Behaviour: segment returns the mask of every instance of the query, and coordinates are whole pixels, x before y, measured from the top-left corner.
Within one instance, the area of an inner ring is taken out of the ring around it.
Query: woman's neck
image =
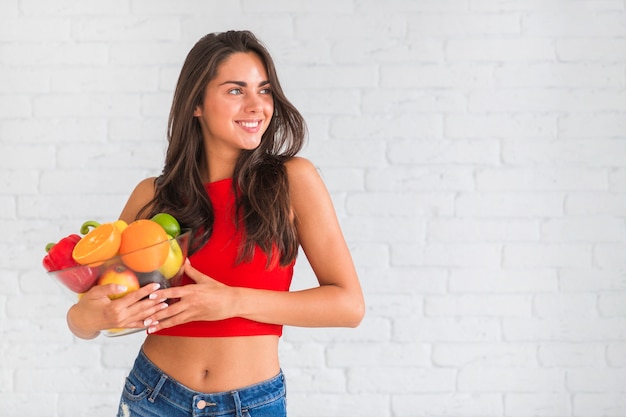
[[[210,183],[233,177],[235,167],[237,159],[232,157],[225,157],[213,154],[207,155],[207,159],[203,175],[203,181]]]

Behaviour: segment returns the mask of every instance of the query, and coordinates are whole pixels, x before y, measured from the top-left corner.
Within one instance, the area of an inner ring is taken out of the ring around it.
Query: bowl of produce
[[[120,220],[103,224],[93,221],[85,222],[80,229],[82,235],[72,234],[54,243],[46,246],[47,253],[42,262],[45,269],[75,300],[95,285],[117,284],[125,286],[129,292],[151,283],[159,283],[162,289],[177,285],[182,274],[182,267],[187,256],[191,231],[182,230],[174,217],[162,212],[150,219],[141,219],[128,224]],[[144,329],[110,329],[103,333],[108,336],[117,336],[133,333]],[[127,292],[108,296],[112,299],[123,297]]]

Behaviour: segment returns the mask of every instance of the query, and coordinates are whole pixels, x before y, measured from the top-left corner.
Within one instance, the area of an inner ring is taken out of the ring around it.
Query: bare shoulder
[[[321,180],[317,169],[312,162],[305,158],[301,157],[294,157],[285,162],[285,165],[290,185],[295,185],[299,183],[317,179]]]
[[[154,198],[155,192],[155,183],[156,177],[150,177],[141,181],[136,185],[120,215],[120,219],[130,222],[135,220],[140,210]]]
[[[289,191],[291,204],[297,218],[300,222],[307,218],[314,219],[327,212],[330,214],[332,210],[332,205],[329,193],[316,166],[306,158],[296,157],[285,163],[289,184]]]
[[[155,185],[156,177],[150,177],[145,179],[144,179],[138,183],[133,191],[132,195],[138,197],[143,197],[151,200],[154,196]]]
[[[285,163],[286,170],[289,183],[289,189],[292,202],[297,204],[298,201],[308,201],[312,199],[323,197],[327,194],[327,190],[319,171],[317,167],[312,162],[305,158],[299,157],[294,157]]]

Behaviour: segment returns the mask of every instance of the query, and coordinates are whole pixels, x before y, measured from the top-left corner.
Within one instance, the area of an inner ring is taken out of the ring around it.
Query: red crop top
[[[234,203],[235,203],[231,179],[226,179],[205,185],[213,206],[215,218],[213,232],[208,242],[188,259],[195,268],[216,280],[230,286],[281,291],[288,291],[291,283],[294,263],[286,267],[276,266],[266,270],[267,256],[260,248],[256,249],[252,261],[237,264],[238,247],[242,240],[242,232],[237,230],[233,221]],[[218,321],[195,321],[162,330],[153,334],[159,335],[196,337],[223,337],[265,335],[282,335],[282,325],[267,324],[236,317]],[[183,276],[183,286],[193,282],[188,276]]]

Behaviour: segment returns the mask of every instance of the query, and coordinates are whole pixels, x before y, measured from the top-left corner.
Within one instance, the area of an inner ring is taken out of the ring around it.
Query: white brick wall
[[[290,415],[308,417],[360,415],[381,417],[626,417],[626,2],[622,0],[255,0],[111,0],[1,0],[0,17],[0,251],[0,415],[10,417],[114,416],[125,374],[141,342],[142,335],[85,342],[72,337],[63,319],[70,301],[40,268],[44,245],[89,219],[114,219],[137,180],[159,172],[165,147],[165,127],[173,87],[186,52],[204,33],[234,28],[251,28],[270,46],[286,91],[309,121],[311,136],[305,154],[319,166],[332,194],[367,295],[368,313],[360,329],[287,329],[280,348],[288,377]],[[310,286],[315,280],[302,258],[293,287]]]

